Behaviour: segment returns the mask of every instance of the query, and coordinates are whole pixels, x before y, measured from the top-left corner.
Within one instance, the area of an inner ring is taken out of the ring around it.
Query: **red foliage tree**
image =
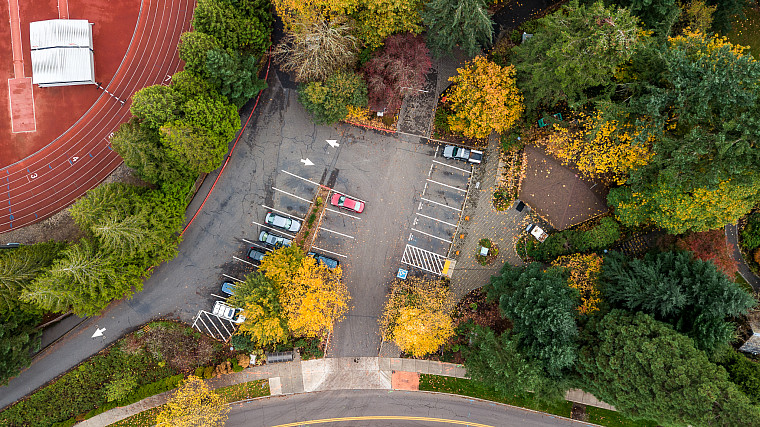
[[[695,257],[704,261],[711,261],[715,264],[717,268],[733,280],[738,270],[737,265],[737,261],[732,258],[732,250],[727,244],[725,234],[723,229],[710,230],[710,231],[690,233],[678,239],[675,245],[680,249],[687,250],[693,252]]]
[[[417,96],[425,83],[425,76],[432,67],[432,59],[422,37],[411,33],[391,35],[385,40],[383,49],[375,53],[371,59],[365,64],[363,71],[368,84],[369,107],[380,109],[384,107],[390,112],[395,112],[400,108],[404,96]]]

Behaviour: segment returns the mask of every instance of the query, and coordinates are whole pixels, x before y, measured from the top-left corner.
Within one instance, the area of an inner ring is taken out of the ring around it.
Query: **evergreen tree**
[[[23,245],[14,250],[8,250],[0,252],[0,317],[5,313],[11,313],[17,311],[34,311],[31,307],[25,306],[21,303],[20,298],[26,288],[36,277],[45,272],[59,255],[60,251],[66,247],[66,243],[52,242],[29,245]]]
[[[602,275],[605,299],[615,306],[633,311],[642,311],[672,325],[678,330],[693,338],[700,349],[714,350],[719,344],[728,343],[733,337],[734,325],[726,322],[726,318],[746,315],[748,309],[756,305],[753,297],[719,271],[713,263],[692,258],[690,251],[649,254],[643,259],[627,259],[619,252],[612,252],[605,258]]]
[[[22,370],[30,365],[30,353],[39,350],[40,344],[40,333],[35,327],[41,319],[41,315],[28,313],[21,310],[14,310],[0,315],[0,386],[6,385],[9,379],[19,374]]]
[[[424,9],[421,15],[428,32],[428,43],[434,53],[438,56],[450,54],[457,45],[470,56],[474,56],[482,48],[488,47],[492,43],[493,33],[493,22],[487,10],[488,5],[486,0],[432,0],[424,4]]]
[[[568,286],[562,278],[560,270],[544,271],[540,263],[533,263],[524,268],[518,268],[505,264],[500,275],[492,277],[487,289],[489,298],[498,300],[502,315],[512,321],[515,335],[520,351],[530,359],[539,361],[550,376],[561,377],[575,362],[577,349],[576,338],[578,332],[575,320],[578,292]]]
[[[723,425],[727,426],[756,425],[760,412],[728,379],[725,370],[710,362],[705,354],[694,347],[692,340],[676,332],[669,326],[655,320],[645,313],[630,314],[620,310],[613,310],[595,325],[587,327],[583,337],[585,343],[580,350],[577,368],[584,389],[602,400],[615,406],[620,413],[631,418],[656,420],[664,425]]]
[[[257,271],[246,276],[245,281],[236,284],[234,294],[229,300],[229,304],[245,309],[242,314],[246,319],[240,326],[238,333],[244,334],[251,338],[259,346],[267,346],[286,341],[288,334],[287,320],[279,301],[280,290],[276,284],[261,273]]]
[[[264,53],[270,45],[269,37],[271,30],[272,18],[269,9],[269,2],[265,0],[199,0],[194,11],[192,25],[195,30],[212,36],[221,43],[222,47],[230,51],[243,52],[258,56]]]

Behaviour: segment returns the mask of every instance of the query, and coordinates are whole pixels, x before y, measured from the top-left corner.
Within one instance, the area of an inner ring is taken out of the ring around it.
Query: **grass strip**
[[[566,401],[548,403],[536,400],[530,392],[523,395],[505,396],[491,387],[479,382],[467,379],[426,374],[420,374],[419,390],[447,393],[483,399],[569,418],[571,417],[572,402]],[[610,427],[656,427],[657,423],[649,421],[633,421],[614,411],[599,408],[586,405],[587,422]]]

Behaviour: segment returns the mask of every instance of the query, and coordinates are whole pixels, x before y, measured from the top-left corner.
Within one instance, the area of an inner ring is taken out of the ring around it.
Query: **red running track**
[[[139,18],[127,52],[113,79],[105,86],[107,91],[119,98],[127,101],[123,104],[109,94],[104,92],[80,119],[54,142],[21,161],[0,170],[0,233],[26,226],[50,216],[71,204],[89,190],[105,179],[123,161],[110,146],[109,138],[119,125],[130,118],[129,107],[131,94],[144,87],[167,82],[169,77],[182,67],[176,49],[181,34],[189,30],[195,0],[142,0]]]

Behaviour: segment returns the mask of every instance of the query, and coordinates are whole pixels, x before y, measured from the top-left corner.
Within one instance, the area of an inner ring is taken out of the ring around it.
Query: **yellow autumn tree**
[[[328,18],[345,15],[354,11],[360,0],[273,0],[272,2],[278,14],[282,19],[286,26],[290,26],[296,17],[300,21],[308,20],[310,17],[315,18],[320,17],[330,19]]]
[[[390,35],[407,32],[418,34],[422,31],[422,19],[419,13],[422,7],[421,2],[416,0],[361,0],[353,16],[356,22],[358,36],[369,48],[376,48],[382,46],[385,39]]]
[[[247,275],[245,281],[236,285],[234,295],[227,300],[230,305],[243,308],[242,314],[246,319],[239,327],[236,333],[246,335],[253,341],[262,346],[283,342],[287,339],[288,332],[287,321],[283,312],[279,299],[280,294],[278,285],[261,273],[257,271]]]
[[[653,155],[651,147],[654,140],[654,135],[642,135],[642,128],[637,129],[632,123],[621,123],[618,119],[604,117],[602,112],[598,111],[592,118],[581,113],[568,125],[555,125],[545,141],[546,150],[566,164],[572,164],[583,174],[590,177],[599,177],[617,184],[624,184],[630,171],[649,163]]]
[[[503,133],[512,127],[524,111],[523,98],[515,83],[515,71],[512,65],[504,67],[479,56],[467,62],[464,68],[457,69],[458,74],[449,79],[454,85],[445,100],[449,105],[453,114],[448,118],[450,129],[470,138],[485,138],[492,132]]]
[[[393,284],[381,320],[381,328],[384,339],[394,341],[402,351],[416,357],[420,357],[435,351],[454,335],[453,322],[451,315],[451,311],[454,305],[454,300],[447,286],[442,281],[431,281],[413,277],[403,280],[396,280]]]
[[[279,287],[278,299],[287,322],[288,329],[297,336],[317,337],[332,331],[336,322],[342,319],[347,311],[350,298],[349,292],[342,280],[342,271],[340,267],[331,269],[310,257],[305,256],[302,250],[296,246],[278,248],[267,255],[261,263],[260,270]]]
[[[283,287],[281,295],[281,301],[288,320],[289,329],[297,336],[317,337],[333,330],[334,324],[342,319],[347,311],[350,298],[349,292],[342,280],[342,272],[340,267],[330,268],[310,257],[306,257],[301,262],[292,282]]]
[[[603,259],[595,253],[589,254],[575,254],[558,257],[551,265],[566,269],[569,275],[567,282],[568,286],[579,291],[581,299],[581,304],[577,308],[580,314],[587,315],[599,310],[599,304],[601,300],[601,294],[598,284],[598,277],[602,267]]]
[[[209,427],[224,426],[229,409],[223,397],[211,390],[205,382],[196,376],[190,376],[179,387],[159,414],[156,420],[156,425],[164,427]]]

